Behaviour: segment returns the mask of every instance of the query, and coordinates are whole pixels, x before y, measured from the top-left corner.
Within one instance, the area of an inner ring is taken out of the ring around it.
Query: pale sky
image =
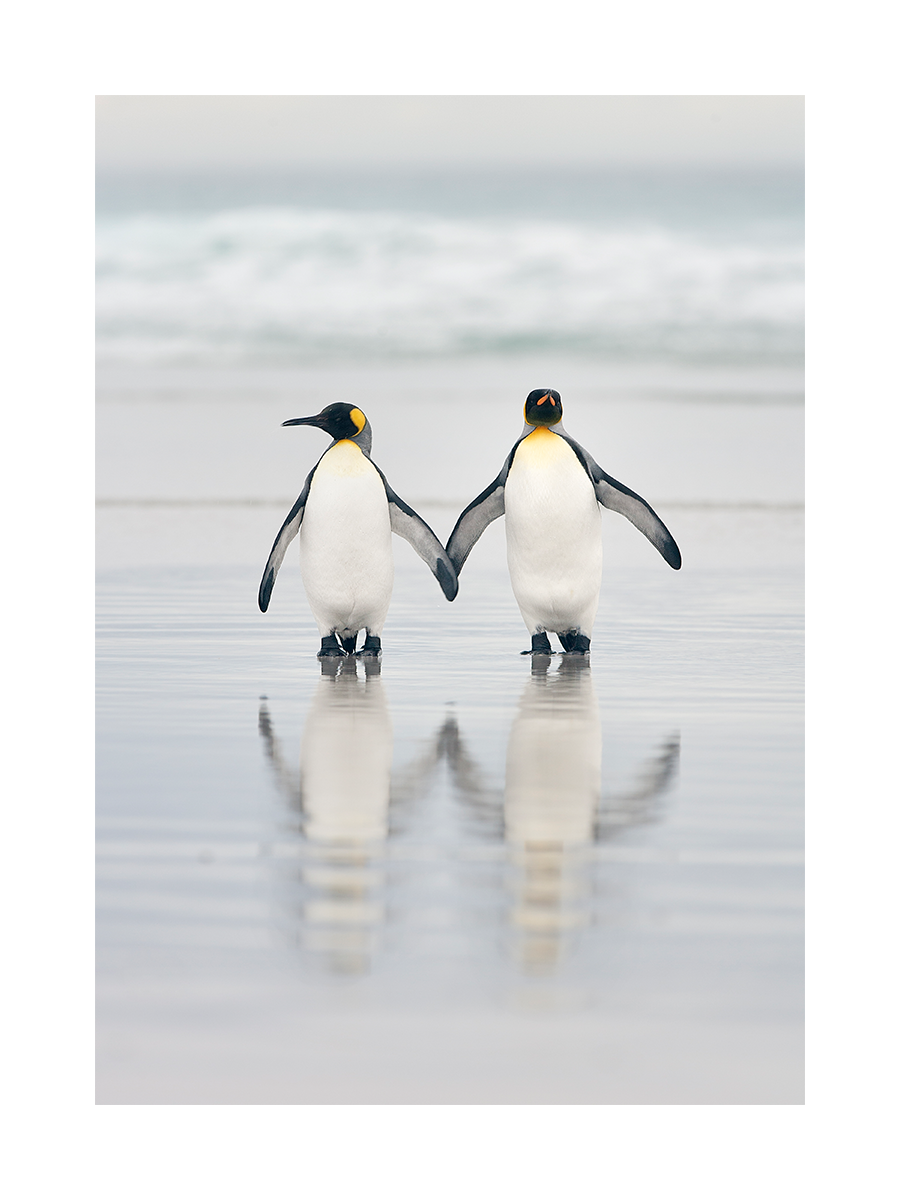
[[[802,96],[102,96],[97,98],[97,159],[99,170],[247,169],[262,168],[384,166],[702,166],[803,166],[804,112]]]

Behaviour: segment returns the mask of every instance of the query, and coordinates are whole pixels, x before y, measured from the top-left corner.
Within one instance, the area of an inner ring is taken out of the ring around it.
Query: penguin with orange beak
[[[587,654],[599,598],[602,568],[601,506],[626,516],[652,543],[672,569],[681,569],[681,554],[670,532],[645,500],[606,473],[562,427],[562,399],[556,390],[543,388],[530,392],[524,405],[525,426],[496,479],[462,511],[446,547],[457,576],[479,537],[493,520],[505,515],[508,566],[514,595],[533,641],[528,654],[550,655],[549,632],[556,634],[566,654]]]

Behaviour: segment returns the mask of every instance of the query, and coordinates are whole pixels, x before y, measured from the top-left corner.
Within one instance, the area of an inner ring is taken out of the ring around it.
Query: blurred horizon
[[[698,203],[702,201],[704,218],[718,221],[741,217],[762,222],[803,220],[804,176],[803,166],[740,164],[553,164],[549,167],[531,164],[437,164],[307,163],[281,166],[173,165],[158,169],[130,166],[96,167],[96,208],[102,214],[179,209],[198,211],[253,205],[303,205],[441,212],[455,214],[485,211],[578,218],[627,215],[649,219],[661,214],[687,224],[696,223]]]

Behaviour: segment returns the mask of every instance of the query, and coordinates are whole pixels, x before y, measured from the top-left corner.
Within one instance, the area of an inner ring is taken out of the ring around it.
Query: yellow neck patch
[[[536,467],[547,467],[572,457],[573,453],[564,439],[546,427],[538,427],[529,434],[518,444],[513,466],[517,463],[530,465]]]
[[[365,426],[367,420],[363,412],[358,408],[352,408],[349,414],[350,418],[356,427],[358,433],[362,431]]]
[[[358,444],[353,439],[342,439],[329,449],[323,457],[313,477],[314,481],[320,473],[324,476],[357,476],[374,470],[369,463]]]

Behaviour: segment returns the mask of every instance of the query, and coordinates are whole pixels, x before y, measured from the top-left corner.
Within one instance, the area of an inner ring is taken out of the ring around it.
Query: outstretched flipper
[[[259,591],[258,602],[261,611],[266,612],[268,607],[276,576],[289,545],[299,531],[303,516],[315,467],[306,480],[301,493],[285,520],[276,538],[265,567]]]
[[[447,552],[458,575],[475,544],[488,525],[505,513],[505,484],[520,438],[514,446],[497,478],[465,508],[458,519],[447,545]]]
[[[682,566],[681,553],[671,534],[655,512],[645,500],[630,489],[604,472],[587,451],[567,435],[558,431],[576,453],[592,481],[597,499],[601,505],[625,516],[656,548],[670,567],[677,570]]]
[[[447,600],[452,601],[458,593],[457,572],[451,560],[436,535],[422,518],[394,492],[379,469],[388,502],[391,530],[409,543],[435,576]]]

